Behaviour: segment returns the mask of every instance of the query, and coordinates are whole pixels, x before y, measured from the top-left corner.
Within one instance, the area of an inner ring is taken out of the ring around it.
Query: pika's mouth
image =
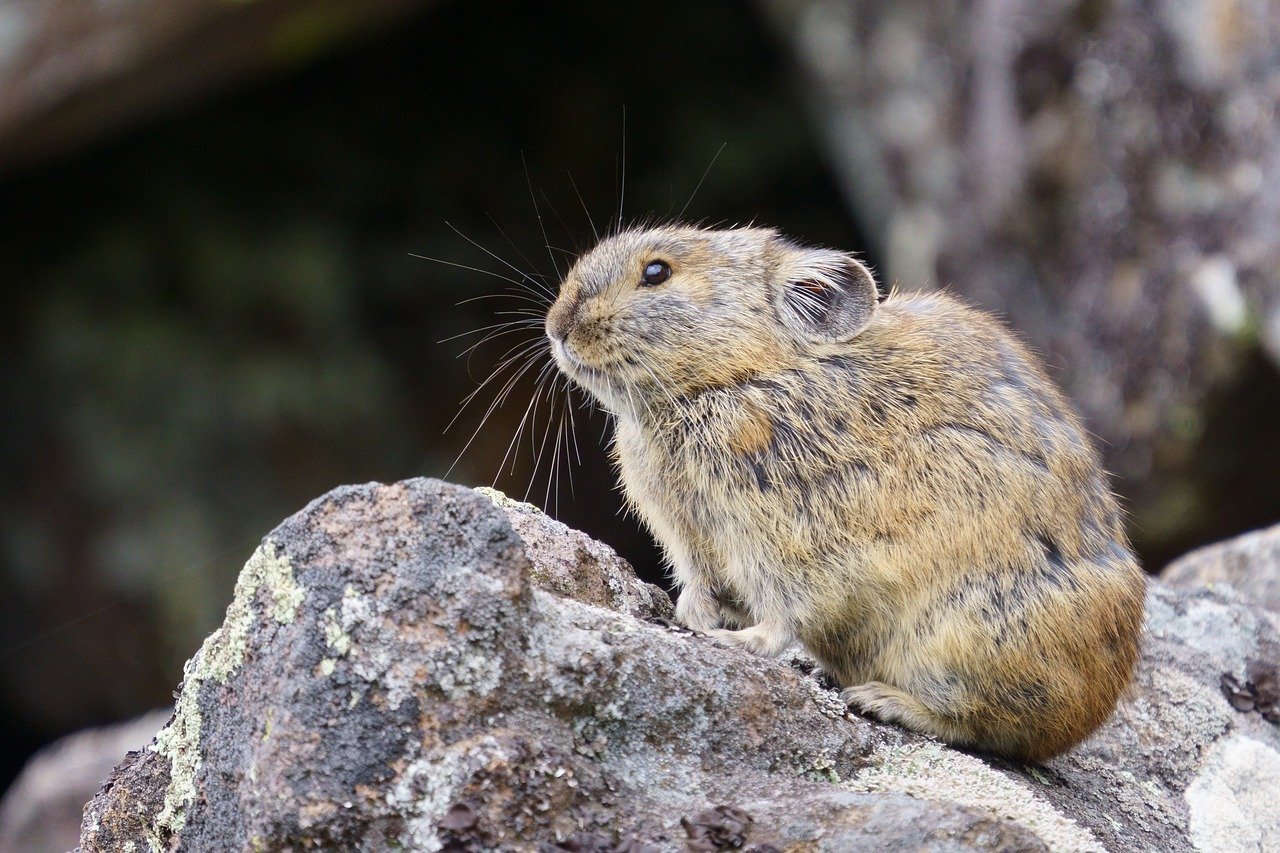
[[[561,368],[575,379],[598,382],[608,382],[608,375],[602,370],[587,364],[571,350],[566,341],[554,337],[551,338],[554,351]]]

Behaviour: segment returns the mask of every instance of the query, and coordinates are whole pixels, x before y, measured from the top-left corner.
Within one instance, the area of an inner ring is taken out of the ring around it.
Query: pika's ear
[[[871,270],[849,254],[835,251],[788,246],[777,272],[779,285],[775,297],[782,320],[806,338],[822,342],[834,343],[850,340],[858,335],[869,323],[878,305],[878,291]]]

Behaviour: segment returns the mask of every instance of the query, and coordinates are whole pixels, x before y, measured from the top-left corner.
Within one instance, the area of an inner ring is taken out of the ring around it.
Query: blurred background
[[[490,385],[447,432],[462,400],[521,336],[496,339],[459,358],[476,336],[445,340],[499,321],[528,303],[469,298],[505,292],[506,263],[549,283],[612,217],[669,216],[772,224],[803,240],[863,251],[888,284],[950,288],[1004,317],[1038,350],[1085,415],[1130,512],[1132,538],[1151,572],[1190,547],[1280,519],[1280,19],[1262,0],[1068,0],[674,2],[323,0],[0,0],[0,791],[34,750],[63,733],[168,705],[185,659],[221,620],[237,572],[262,535],[309,500],[338,484],[447,473],[496,394]],[[581,461],[533,470],[537,431],[501,462],[534,389],[528,373],[448,474],[456,482],[499,486],[612,544],[655,583],[663,576],[651,543],[620,510],[596,415],[576,414]]]

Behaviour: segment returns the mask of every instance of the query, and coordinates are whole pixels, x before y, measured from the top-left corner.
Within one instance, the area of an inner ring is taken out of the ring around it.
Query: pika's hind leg
[[[879,720],[898,724],[915,731],[930,735],[951,743],[969,741],[969,733],[967,729],[939,714],[915,697],[895,687],[879,681],[872,681],[842,690],[840,698],[848,705]]]

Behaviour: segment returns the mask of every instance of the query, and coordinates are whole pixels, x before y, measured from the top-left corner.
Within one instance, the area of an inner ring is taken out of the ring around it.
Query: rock
[[[55,152],[119,129],[136,118],[179,101],[320,53],[341,41],[411,12],[418,0],[382,0],[353,4],[324,0],[289,2],[224,3],[213,0],[133,0],[127,3],[85,3],[74,0],[31,0],[0,5],[0,170],[47,157]]]
[[[532,504],[514,500],[492,488],[482,487],[474,490],[488,497],[504,510],[513,528],[524,544],[525,552],[532,566],[529,580],[538,588],[588,604],[623,612],[640,619],[674,619],[674,607],[668,595],[661,589],[638,579],[630,565],[608,546],[549,517]]]
[[[1170,564],[1160,575],[1161,580],[1170,586],[1182,589],[1193,589],[1212,584],[1229,584],[1250,601],[1269,610],[1280,612],[1280,524],[1273,527],[1249,533],[1192,551]]]
[[[188,663],[174,718],[146,750],[130,755],[85,809],[82,850],[160,849],[709,850],[735,844],[744,850],[1192,850],[1273,843],[1279,804],[1265,793],[1280,783],[1280,734],[1257,710],[1235,710],[1220,683],[1280,660],[1278,616],[1250,605],[1229,589],[1187,592],[1151,585],[1150,636],[1133,695],[1098,735],[1064,758],[1028,767],[959,751],[908,732],[848,714],[834,693],[787,663],[757,659],[682,630],[538,588],[533,579],[541,571],[557,589],[621,603],[646,617],[645,591],[625,581],[609,553],[523,508],[435,480],[402,483],[341,488],[316,501],[269,534],[244,568],[225,622]],[[567,565],[602,574],[579,583],[546,567]],[[540,543],[525,542],[517,530],[538,532]]]
[[[93,795],[127,751],[139,749],[146,745],[166,722],[171,713],[168,709],[152,712],[127,722],[68,735],[47,746],[31,757],[0,801],[0,853],[61,853],[75,846],[79,835],[84,803]]]

